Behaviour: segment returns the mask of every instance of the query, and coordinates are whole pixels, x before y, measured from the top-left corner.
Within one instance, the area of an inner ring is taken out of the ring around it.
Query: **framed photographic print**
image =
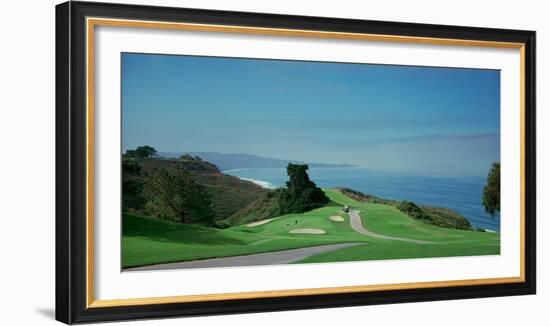
[[[70,1],[56,7],[56,319],[66,323],[266,311],[529,294],[535,294],[535,32],[527,31],[174,8],[80,2]]]

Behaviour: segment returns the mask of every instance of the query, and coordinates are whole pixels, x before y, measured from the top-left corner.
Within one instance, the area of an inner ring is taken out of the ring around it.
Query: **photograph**
[[[121,271],[126,272],[183,269],[408,259],[439,259],[446,257],[500,255],[501,70],[490,69],[313,61],[124,52],[120,54],[121,80],[121,113]]]
[[[526,316],[514,310],[522,295],[533,309],[541,304],[530,299],[539,290],[537,256],[541,252],[537,234],[537,159],[537,63],[537,34],[544,15],[534,17],[518,6],[493,16],[494,5],[474,12],[466,5],[433,13],[422,6],[406,7],[402,15],[377,13],[373,5],[343,4],[276,11],[256,7],[157,4],[66,2],[55,7],[55,75],[55,134],[55,177],[55,191],[38,193],[55,195],[55,319],[66,324],[154,319],[180,323],[174,317],[276,313],[291,310],[308,310],[316,315],[293,323],[334,320],[324,318],[341,308],[368,305],[370,321],[414,324],[414,319],[441,321],[451,315],[460,324],[473,323],[467,318],[510,321],[502,312],[513,311],[518,319]],[[45,266],[32,258],[26,267],[8,259],[16,272]],[[415,311],[387,315],[385,305]],[[10,215],[16,217],[32,202],[27,193],[26,202]],[[18,154],[14,164],[37,163]],[[29,188],[19,177],[35,168],[20,174],[13,173],[19,187]],[[435,312],[430,300],[450,307]],[[507,307],[499,297],[518,296]],[[31,124],[46,120],[24,114]],[[32,130],[26,123],[11,126],[19,130]],[[30,143],[21,152],[43,148]],[[52,277],[44,283],[51,298]],[[11,232],[20,244],[21,232]]]

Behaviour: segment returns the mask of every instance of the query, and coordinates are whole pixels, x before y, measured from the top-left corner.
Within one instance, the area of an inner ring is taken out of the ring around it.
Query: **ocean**
[[[397,200],[408,200],[421,204],[444,207],[454,210],[465,217],[476,227],[498,232],[500,231],[500,216],[492,217],[484,211],[482,203],[482,194],[485,183],[485,177],[477,176],[433,176],[383,172],[372,171],[364,168],[310,168],[309,172],[310,178],[321,188],[346,187],[383,198]],[[249,168],[223,171],[223,173],[231,175],[254,182],[264,187],[269,188],[283,187],[288,179],[285,168]]]

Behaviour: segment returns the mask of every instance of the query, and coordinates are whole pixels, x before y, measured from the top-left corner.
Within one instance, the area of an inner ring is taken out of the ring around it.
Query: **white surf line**
[[[238,169],[233,169],[225,170],[221,171],[221,173],[234,172],[236,172],[249,170],[252,168],[236,168]]]
[[[428,241],[411,239],[395,237],[388,236],[376,233],[369,230],[364,227],[361,220],[358,210],[349,210],[348,214],[350,218],[350,224],[353,230],[359,233],[369,236],[382,239],[391,240],[402,241],[420,244],[434,243],[435,242]]]
[[[271,183],[267,181],[250,178],[243,177],[231,174],[233,172],[238,172],[245,171],[253,169],[254,168],[237,168],[239,169],[234,169],[224,170],[220,172],[235,177],[236,177],[242,180],[252,182],[262,187],[262,188],[271,189],[276,189],[277,187]]]
[[[172,263],[152,265],[140,267],[124,269],[123,271],[145,271],[196,268],[226,267],[243,266],[268,265],[289,264],[309,257],[318,254],[361,245],[367,245],[367,243],[342,243],[338,244],[324,245],[310,247],[278,251],[256,254],[228,257]]]
[[[258,185],[263,188],[270,189],[275,189],[276,187],[276,186],[267,181],[260,180],[249,178],[235,176],[238,178],[242,180],[251,182]]]

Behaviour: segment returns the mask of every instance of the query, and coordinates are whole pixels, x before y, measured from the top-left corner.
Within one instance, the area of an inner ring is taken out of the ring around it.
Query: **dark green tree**
[[[282,189],[279,198],[279,206],[282,214],[303,212],[320,207],[329,202],[329,199],[321,189],[317,187],[315,183],[309,179],[307,172],[309,166],[289,163],[287,167],[287,173],[289,177],[289,181],[286,182],[286,188]]]
[[[135,149],[135,156],[139,158],[150,158],[156,155],[157,151],[153,147],[149,146],[145,145],[147,146],[140,146]]]
[[[133,162],[127,160],[123,160],[122,167],[122,206],[124,211],[127,211],[131,209],[135,210],[139,210],[143,209],[145,204],[145,200],[143,196],[143,191],[144,183],[141,177],[141,167],[137,164]]]
[[[138,147],[134,150],[126,150],[126,152],[123,156],[126,158],[149,158],[155,156],[157,152],[155,148],[145,145],[147,146],[140,146]]]
[[[148,201],[146,208],[155,215],[162,217],[173,219],[186,224],[194,223],[211,224],[213,216],[210,197],[203,186],[197,183],[194,177],[189,173],[182,169],[177,169],[170,172],[162,168],[151,170],[146,179],[144,189],[144,194]]]
[[[124,155],[125,158],[133,158],[137,157],[136,152],[135,150],[126,150],[126,153]]]
[[[494,217],[497,212],[500,212],[500,162],[494,162],[488,174],[487,181],[483,191],[483,204],[487,213]]]

